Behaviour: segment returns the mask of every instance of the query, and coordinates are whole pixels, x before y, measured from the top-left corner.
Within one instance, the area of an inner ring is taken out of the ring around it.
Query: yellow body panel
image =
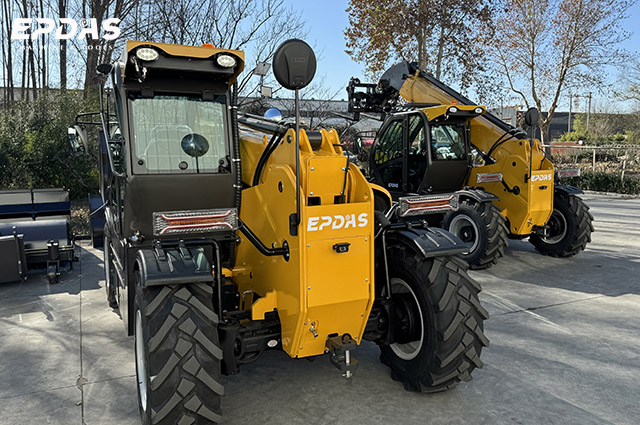
[[[499,197],[499,201],[494,201],[508,220],[511,233],[518,235],[527,235],[532,233],[533,226],[544,226],[550,218],[553,207],[554,179],[554,166],[545,156],[539,141],[535,139],[532,153],[528,140],[511,139],[495,149],[492,154],[497,163],[473,167],[466,185],[470,186],[481,187]],[[424,79],[414,74],[406,80],[400,91],[400,95],[409,102],[426,103],[436,103],[442,105],[423,109],[430,120],[442,115],[452,104],[453,98]],[[503,130],[482,116],[470,119],[470,139],[472,144],[485,152],[505,134]],[[477,183],[477,174],[501,172],[505,183],[511,188],[518,187],[520,194],[511,193],[506,190],[502,183]],[[454,105],[460,109],[474,109],[477,105]],[[528,179],[531,157],[532,159],[532,178]]]
[[[374,300],[374,256],[373,197],[371,188],[358,168],[351,165],[345,176],[346,158],[341,151],[336,131],[322,131],[323,141],[318,150],[313,150],[304,131],[300,131],[301,173],[301,220],[296,237],[289,234],[289,216],[296,211],[294,130],[289,130],[267,163],[258,185],[243,190],[240,217],[267,246],[280,247],[286,241],[290,249],[290,258],[263,256],[243,235],[237,251],[237,263],[232,276],[241,293],[252,290],[259,297],[253,305],[253,317],[260,320],[268,310],[276,309],[281,323],[282,347],[292,357],[303,357],[323,354],[328,335],[349,333],[359,344]],[[243,161],[243,182],[251,184],[257,162],[268,141],[265,135],[242,128],[241,135],[241,149]],[[338,254],[333,246],[350,243],[348,252]]]

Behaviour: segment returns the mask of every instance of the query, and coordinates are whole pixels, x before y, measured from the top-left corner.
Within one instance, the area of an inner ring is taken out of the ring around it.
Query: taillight
[[[502,181],[503,177],[502,173],[498,172],[499,173],[481,173],[477,174],[477,183],[499,182]]]
[[[422,215],[457,210],[458,206],[458,197],[454,194],[449,195],[430,195],[410,197],[398,198],[399,210],[400,217]]]
[[[223,209],[219,210],[191,210],[185,211],[153,212],[154,232],[155,236],[190,233],[202,233],[226,230],[232,230],[237,229],[237,213],[236,209]]]

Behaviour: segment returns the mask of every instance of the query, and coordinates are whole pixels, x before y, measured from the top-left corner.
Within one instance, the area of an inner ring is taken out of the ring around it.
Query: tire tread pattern
[[[389,252],[390,263],[396,269],[415,270],[425,286],[432,304],[435,322],[428,325],[435,334],[433,353],[435,358],[416,366],[399,359],[388,346],[381,346],[381,361],[391,368],[392,379],[402,381],[407,390],[427,393],[443,391],[455,387],[459,382],[471,380],[472,371],[483,366],[480,356],[483,347],[489,346],[489,341],[483,332],[483,321],[488,318],[488,313],[480,304],[478,296],[481,287],[467,275],[467,263],[456,257],[440,257],[424,260],[407,246],[392,246]]]
[[[222,354],[219,344],[217,330],[217,316],[212,307],[211,288],[204,284],[184,284],[184,285],[138,288],[142,300],[140,308],[145,315],[148,331],[148,372],[150,379],[148,393],[149,405],[151,409],[150,423],[154,425],[166,425],[170,424],[191,425],[217,424],[222,418],[220,403],[224,390],[220,380],[220,361]]]
[[[562,241],[552,245],[548,244],[541,238],[536,235],[530,236],[530,241],[539,252],[548,256],[564,258],[573,256],[586,248],[587,244],[591,242],[591,234],[594,230],[593,223],[594,216],[589,212],[589,207],[580,197],[573,195],[554,197],[554,203],[559,202],[565,203],[572,217],[573,223],[573,229],[569,229],[569,235],[570,241]]]
[[[491,202],[484,202],[473,205],[480,214],[483,220],[487,237],[486,243],[482,255],[475,261],[469,265],[470,269],[475,270],[486,269],[497,263],[498,259],[504,256],[504,251],[508,244],[508,230],[505,217],[500,213],[500,208]]]

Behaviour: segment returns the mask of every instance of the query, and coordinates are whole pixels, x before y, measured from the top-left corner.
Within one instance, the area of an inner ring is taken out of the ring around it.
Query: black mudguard
[[[184,283],[213,283],[212,267],[205,254],[205,249],[202,247],[186,247],[143,249],[139,250],[136,255],[136,261],[140,270],[142,283],[143,287],[159,285],[174,285]]]
[[[556,184],[554,186],[554,194],[572,195],[583,194],[584,192],[580,189],[576,187],[568,185],[564,185]]]
[[[443,229],[430,227],[426,228],[407,227],[403,228],[392,228],[385,231],[387,247],[392,242],[396,241],[408,245],[424,258],[430,258],[438,256],[456,255],[466,252],[467,246],[459,239],[451,233]]]
[[[481,203],[484,202],[489,202],[498,201],[499,197],[491,193],[481,189],[463,189],[455,192],[458,196],[461,199],[465,198],[469,198],[476,201]]]

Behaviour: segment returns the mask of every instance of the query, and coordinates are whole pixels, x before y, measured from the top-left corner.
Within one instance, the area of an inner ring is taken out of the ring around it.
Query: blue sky
[[[346,10],[348,4],[348,0],[326,0],[322,1],[312,0],[285,0],[291,7],[300,12],[307,25],[308,35],[306,41],[311,45],[321,57],[318,63],[317,77],[325,76],[325,84],[331,88],[331,92],[339,91],[337,99],[346,99],[346,87],[351,76],[363,78],[364,67],[354,62],[349,55],[344,52],[346,46],[343,31],[347,27],[348,21]]]
[[[346,98],[346,86],[351,76],[363,78],[364,68],[361,64],[355,63],[345,52],[345,42],[343,31],[347,27],[348,21],[346,10],[348,4],[348,0],[284,0],[287,4],[296,10],[301,12],[304,20],[306,21],[308,33],[307,40],[321,55],[321,59],[318,64],[317,76],[325,76],[325,85],[330,86],[333,92],[339,91],[337,98],[341,99]],[[624,43],[623,47],[637,53],[640,49],[640,3],[632,7],[629,12],[629,18],[623,23],[623,27],[633,35]],[[617,71],[612,69],[609,78],[613,82],[618,78]],[[597,97],[593,104],[606,102],[604,98]],[[567,110],[569,106],[566,104],[559,109]]]

